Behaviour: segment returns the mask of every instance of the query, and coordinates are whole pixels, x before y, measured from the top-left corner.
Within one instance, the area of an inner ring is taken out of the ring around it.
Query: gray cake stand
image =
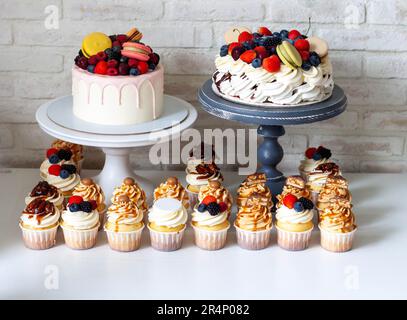
[[[342,90],[339,86],[335,85],[332,96],[328,99],[322,102],[301,106],[269,107],[263,107],[247,105],[233,102],[226,100],[214,93],[212,86],[212,80],[210,79],[198,90],[198,98],[204,110],[213,115],[227,120],[231,120],[241,122],[247,124],[253,124],[258,125],[258,135],[263,136],[263,141],[258,148],[257,154],[260,165],[259,171],[266,173],[267,179],[267,184],[274,195],[281,193],[285,180],[284,174],[276,168],[283,158],[284,154],[283,149],[277,139],[285,134],[284,125],[296,125],[316,122],[335,117],[344,111],[347,105],[347,98]]]

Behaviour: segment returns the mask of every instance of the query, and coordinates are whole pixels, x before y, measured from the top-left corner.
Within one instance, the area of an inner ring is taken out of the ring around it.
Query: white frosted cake
[[[226,44],[221,47],[219,55],[215,59],[216,70],[213,76],[213,91],[224,98],[232,101],[261,106],[295,106],[319,102],[331,97],[334,86],[332,66],[328,56],[328,47],[325,41],[316,37],[308,37],[295,30],[284,30],[272,33],[267,27],[260,27],[257,32],[252,33],[247,27],[236,27],[230,29],[225,35]]]
[[[140,42],[142,34],[134,27],[126,34],[108,36],[102,33],[94,32],[85,37],[79,54],[75,59],[75,65],[72,70],[73,114],[81,120],[104,125],[129,125],[147,122],[159,118],[163,111],[163,96],[164,74],[163,66],[159,64],[159,56],[148,46]]]

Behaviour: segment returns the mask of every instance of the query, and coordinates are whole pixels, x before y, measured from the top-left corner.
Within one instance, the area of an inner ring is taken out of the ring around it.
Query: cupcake
[[[59,149],[63,149],[70,150],[72,154],[72,159],[75,163],[77,167],[78,171],[78,173],[80,173],[84,159],[83,154],[83,146],[81,145],[72,143],[57,139],[52,143],[51,148]]]
[[[148,227],[150,231],[151,243],[152,247],[158,250],[165,251],[173,251],[179,249],[182,245],[183,236],[186,226],[187,218],[187,212],[180,201],[172,198],[162,198],[155,201],[151,209],[150,209],[148,217],[149,221]]]
[[[318,199],[318,195],[324,186],[329,176],[336,176],[341,175],[341,173],[338,165],[332,162],[330,163],[326,163],[318,165],[313,171],[309,173],[308,178],[307,187],[311,194],[311,198],[315,205]]]
[[[237,203],[238,207],[245,206],[248,200],[252,195],[256,195],[258,197],[262,197],[263,201],[267,201],[267,207],[271,210],[273,204],[271,190],[267,187],[266,182],[267,181],[265,173],[254,173],[256,174],[249,175],[240,185],[237,192]]]
[[[292,194],[288,193],[283,198],[276,211],[276,215],[277,241],[279,246],[284,249],[296,251],[306,249],[309,245],[310,240],[313,227],[314,205],[310,199],[303,197],[299,198]]]
[[[115,200],[118,200],[108,208],[107,215],[107,221],[104,227],[110,247],[114,250],[127,252],[136,250],[140,247],[142,231],[144,227],[143,217],[143,213],[131,199],[126,195],[121,195]]]
[[[310,193],[306,186],[304,179],[300,176],[294,175],[296,176],[290,176],[286,178],[286,181],[281,194],[277,195],[278,203],[277,202],[277,207],[279,207],[282,203],[283,199],[287,194],[291,194],[297,197],[298,198],[310,198]]]
[[[309,173],[313,171],[318,165],[326,163],[331,162],[330,157],[331,159],[332,154],[330,150],[323,147],[322,145],[317,148],[311,147],[305,151],[304,158],[301,162],[299,167],[299,171],[304,180],[307,181]]]
[[[48,168],[48,172],[45,178],[45,181],[59,189],[62,193],[65,198],[66,199],[73,195],[71,194],[75,188],[80,182],[80,177],[76,170],[76,166],[69,164],[57,165],[59,164],[53,164]]]
[[[324,210],[329,204],[332,199],[338,198],[342,198],[351,201],[351,195],[348,189],[348,183],[346,179],[339,175],[337,176],[328,176],[328,177],[324,186],[321,190],[319,194],[316,206],[318,210]]]
[[[105,197],[103,192],[100,186],[93,181],[92,179],[88,178],[83,178],[80,182],[75,188],[72,193],[73,195],[80,196],[83,200],[88,201],[92,201],[96,202],[95,206],[99,216],[99,228],[101,229],[103,225],[106,211],[107,208],[105,202]]]
[[[52,203],[41,198],[37,198],[28,204],[22,213],[19,224],[21,229],[24,242],[26,246],[31,249],[41,250],[50,248],[55,245],[57,230],[59,224],[60,212],[58,208]]]
[[[211,202],[215,202],[221,207],[222,211],[226,210],[228,217],[230,216],[233,200],[233,199],[229,191],[223,186],[219,180],[210,180],[206,186],[201,186],[198,196],[198,200],[202,203],[206,199],[207,203]],[[213,201],[208,201],[209,198]]]
[[[113,192],[113,196],[110,201],[114,204],[119,204],[119,198],[123,195],[127,195],[131,201],[135,204],[139,211],[144,215],[148,209],[145,192],[141,188],[135,181],[132,177],[126,177],[123,181],[120,187],[116,187]]]
[[[167,180],[154,190],[154,201],[163,198],[173,198],[180,201],[186,210],[190,209],[189,208],[189,200],[187,192],[181,184],[176,177],[171,177],[167,179]]]
[[[100,224],[99,219],[99,214],[97,210],[97,205],[96,201],[89,201],[78,195],[71,196],[68,201],[67,209],[62,212],[60,225],[63,231],[65,242],[67,246],[73,249],[88,249],[93,247],[96,243],[98,229]]]
[[[76,165],[76,164],[72,158],[73,158],[72,152],[68,149],[61,149],[51,148],[47,150],[46,155],[46,159],[41,163],[40,170],[40,175],[41,179],[46,180],[46,178],[48,174],[49,167],[57,164],[61,166],[64,165]]]
[[[32,190],[25,199],[26,206],[34,200],[40,198],[52,203],[61,211],[64,207],[65,200],[63,195],[61,191],[54,186],[45,181],[40,181]]]
[[[355,219],[350,201],[342,198],[335,198],[330,201],[327,207],[320,211],[320,219],[319,228],[321,232],[321,245],[324,249],[335,252],[344,252],[350,250],[352,247],[354,237],[357,227],[355,224]]]
[[[250,198],[248,198],[245,204],[240,206],[237,215],[234,225],[236,229],[236,233],[238,245],[244,249],[255,250],[264,249],[269,245],[272,226],[272,217],[268,199],[254,193]]]

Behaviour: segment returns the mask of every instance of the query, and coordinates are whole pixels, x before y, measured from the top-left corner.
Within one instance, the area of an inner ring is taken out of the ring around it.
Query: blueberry
[[[106,48],[108,49],[104,49],[106,50],[104,51],[107,56],[111,55],[113,51],[112,48]]]
[[[304,207],[302,203],[303,202],[298,201],[294,203],[294,209],[296,212],[300,212],[304,211]]]
[[[322,157],[320,153],[315,152],[313,156],[313,160],[317,161],[322,159]]]
[[[129,72],[130,75],[132,76],[136,76],[140,74],[140,71],[136,68],[131,68]]]
[[[320,59],[318,55],[310,55],[309,60],[310,64],[316,67],[321,63]]]
[[[311,67],[312,65],[308,62],[310,61],[305,61],[301,64],[303,65],[301,66],[303,70],[308,71]]]
[[[120,58],[120,62],[123,63],[127,63],[128,61],[128,57],[123,56]]]
[[[258,38],[260,38],[262,35],[256,32],[252,34],[255,39]]]
[[[244,43],[243,41],[243,46],[245,49],[250,50],[254,48],[254,42],[252,41],[245,41]]]
[[[69,206],[69,211],[74,212],[78,212],[80,209],[80,205],[75,203],[74,203],[70,205]]]
[[[95,66],[93,65],[88,65],[87,70],[88,72],[93,73],[94,73]]]
[[[112,48],[113,52],[114,53],[120,53],[122,49],[120,46],[115,46]]]
[[[220,56],[222,57],[227,55],[228,53],[228,45],[223,45],[220,49]]]
[[[197,209],[199,212],[203,212],[207,210],[207,206],[203,203],[199,204],[199,205]]]
[[[92,210],[92,205],[91,203],[87,201],[83,201],[80,205],[80,209],[85,212],[90,213]]]
[[[149,63],[148,65],[150,70],[155,70],[156,66],[157,65],[153,63]]]
[[[273,32],[273,36],[275,36],[281,38],[282,38],[281,34],[278,32]]]
[[[280,31],[281,38],[288,38],[288,36],[289,32],[286,30],[284,29]]]
[[[254,68],[258,68],[262,66],[262,63],[261,59],[257,58],[256,58],[252,61],[252,65]]]
[[[270,55],[277,54],[276,47],[274,46],[269,48],[270,54]]]
[[[65,169],[61,169],[60,173],[60,177],[63,179],[67,179],[70,175],[69,171]]]
[[[312,201],[311,200],[304,197],[301,197],[298,201],[302,203],[304,209],[308,210],[312,210],[314,207],[314,205]]]
[[[60,160],[60,159],[57,154],[52,154],[49,158],[49,162],[52,164],[56,164],[61,161]]]

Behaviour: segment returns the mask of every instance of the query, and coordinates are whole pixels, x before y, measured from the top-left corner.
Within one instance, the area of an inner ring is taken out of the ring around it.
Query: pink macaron
[[[121,50],[121,54],[126,57],[136,59],[142,61],[148,61],[149,59],[149,55],[152,52],[150,48],[142,44],[134,42],[126,42],[124,43],[123,44],[123,49]]]

